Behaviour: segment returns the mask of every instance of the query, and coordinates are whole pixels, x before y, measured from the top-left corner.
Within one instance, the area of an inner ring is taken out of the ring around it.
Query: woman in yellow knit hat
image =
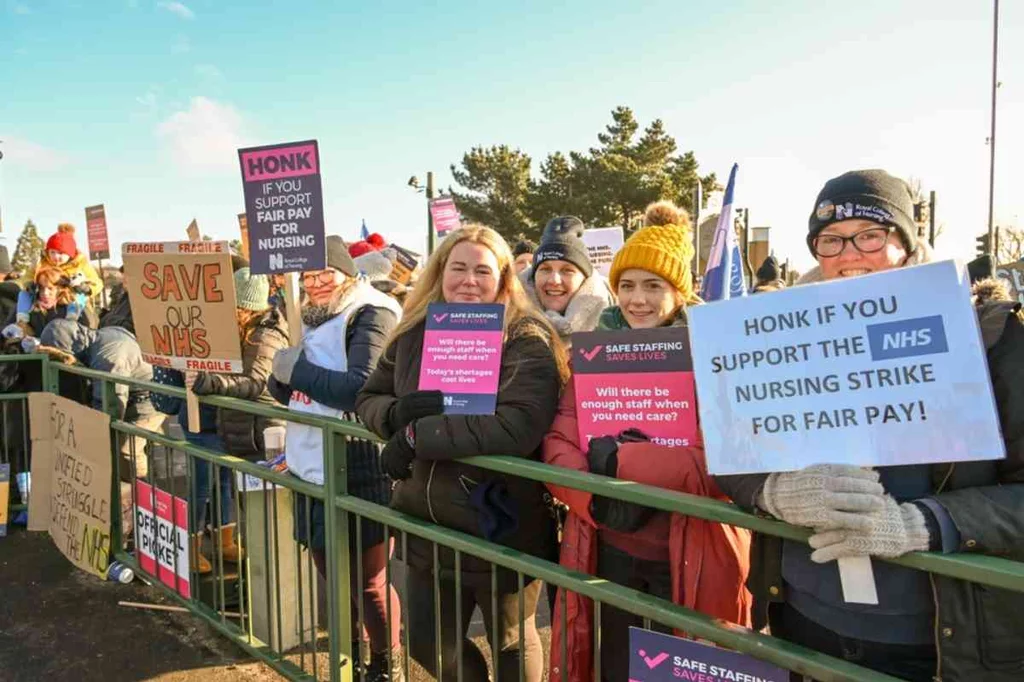
[[[551,493],[569,508],[562,535],[560,562],[564,567],[603,578],[740,625],[749,625],[751,599],[744,585],[749,565],[749,531],[656,510],[550,484]],[[694,253],[688,215],[668,201],[648,206],[644,227],[631,236],[614,259],[609,278],[620,303],[602,312],[599,329],[641,329],[669,326],[686,327],[686,306],[701,302],[694,293],[690,265]],[[609,424],[608,432],[583,444],[579,440],[572,382],[567,383],[555,420],[544,441],[542,456],[548,464],[720,499],[726,499],[707,471],[700,435],[690,447],[659,446],[637,430],[624,431],[622,425]],[[560,589],[553,612],[550,678],[581,682],[594,679],[591,627],[594,619],[593,606],[580,595]],[[629,627],[643,625],[643,620],[605,603],[600,611],[602,680],[627,680]],[[655,623],[653,629],[667,630]]]

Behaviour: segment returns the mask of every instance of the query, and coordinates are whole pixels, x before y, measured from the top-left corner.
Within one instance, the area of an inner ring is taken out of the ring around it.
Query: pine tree
[[[25,273],[30,269],[40,260],[44,246],[44,241],[39,235],[36,225],[29,218],[18,238],[12,261],[12,267],[16,271]]]

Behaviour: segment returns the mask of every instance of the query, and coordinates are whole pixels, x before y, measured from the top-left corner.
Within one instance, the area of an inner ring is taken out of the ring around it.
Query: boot
[[[366,669],[365,682],[405,682],[401,648],[395,648],[391,653],[391,662],[389,667],[388,652],[373,653],[370,662]]]
[[[212,566],[208,559],[201,552],[203,541],[203,533],[200,532],[192,536],[190,557],[192,570],[202,575],[208,574],[212,572]]]
[[[236,543],[235,536],[235,532],[236,524],[225,524],[220,529],[220,544],[224,562],[237,563],[244,559],[244,550]]]

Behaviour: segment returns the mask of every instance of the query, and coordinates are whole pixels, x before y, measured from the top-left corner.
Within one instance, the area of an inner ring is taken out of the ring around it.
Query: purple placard
[[[441,198],[430,200],[430,210],[435,231],[438,237],[443,237],[452,231],[457,229],[461,226],[459,213],[453,199],[446,197]]]
[[[428,306],[419,381],[419,390],[441,390],[444,394],[445,414],[494,414],[499,383],[504,321],[504,304],[447,304],[435,303]]]
[[[314,140],[242,149],[238,151],[243,183],[249,239],[250,268],[253,274],[265,274],[323,269],[326,265],[324,220],[318,143]]]
[[[789,682],[790,671],[746,655],[697,642],[639,628],[630,627],[630,655],[629,682],[678,682],[682,680],[692,682]]]

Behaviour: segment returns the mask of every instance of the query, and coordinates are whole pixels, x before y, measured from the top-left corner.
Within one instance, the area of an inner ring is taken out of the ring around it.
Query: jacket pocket
[[[1024,611],[1024,594],[975,584],[973,588],[976,616],[978,623],[978,641],[981,663],[988,670],[1020,670],[1024,673],[1024,646],[1022,646],[1022,632],[1021,615]]]

